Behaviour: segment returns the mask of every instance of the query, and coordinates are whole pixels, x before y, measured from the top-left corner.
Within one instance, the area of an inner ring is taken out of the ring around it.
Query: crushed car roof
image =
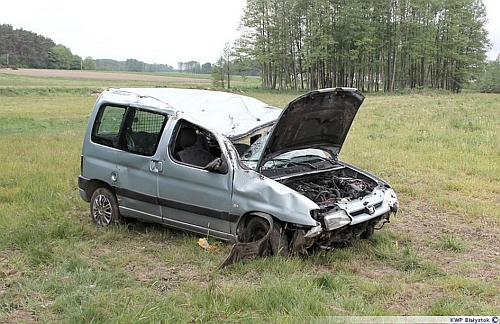
[[[215,130],[228,137],[234,139],[243,138],[256,130],[272,125],[279,116],[282,110],[250,97],[234,93],[205,90],[168,88],[119,88],[117,89],[109,89],[101,94],[100,100],[127,105],[132,104],[143,106],[154,107],[165,110],[171,113],[181,112],[197,121],[201,126]]]

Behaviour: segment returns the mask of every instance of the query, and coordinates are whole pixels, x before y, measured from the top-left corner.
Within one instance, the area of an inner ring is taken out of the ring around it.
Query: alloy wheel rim
[[[93,208],[93,217],[99,226],[100,225],[109,225],[111,222],[112,214],[112,210],[111,203],[108,198],[101,194],[96,197],[94,201]]]

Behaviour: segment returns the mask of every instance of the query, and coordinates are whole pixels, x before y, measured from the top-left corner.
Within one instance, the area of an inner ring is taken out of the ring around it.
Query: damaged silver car
[[[398,210],[397,196],[387,182],[365,171],[339,160],[338,156],[354,118],[364,99],[361,93],[351,88],[335,88],[313,91],[296,98],[282,110],[265,104],[255,99],[237,94],[202,90],[156,88],[107,89],[98,99],[90,118],[82,149],[81,172],[78,181],[81,198],[90,203],[91,218],[99,225],[107,226],[127,218],[133,218],[181,229],[235,243],[233,251],[224,264],[229,264],[238,258],[243,260],[272,254],[309,253],[316,249],[327,249],[368,237],[390,219]]]

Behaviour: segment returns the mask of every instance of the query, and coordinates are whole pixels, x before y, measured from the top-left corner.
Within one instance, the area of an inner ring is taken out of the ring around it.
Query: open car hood
[[[263,153],[257,166],[257,170],[266,162],[278,155],[293,150],[311,148],[320,148],[328,150],[335,155],[339,153],[356,114],[364,99],[363,95],[354,88],[330,88],[309,92],[291,101],[282,112],[271,132],[265,145]]]

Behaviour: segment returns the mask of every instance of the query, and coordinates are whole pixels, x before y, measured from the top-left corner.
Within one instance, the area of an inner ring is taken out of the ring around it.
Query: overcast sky
[[[82,57],[107,58],[123,61],[132,58],[149,63],[160,63],[172,65],[176,68],[178,62],[197,61],[202,64],[208,62],[214,63],[220,55],[226,42],[232,44],[238,35],[237,29],[247,0],[172,0],[160,1],[144,0],[135,2],[108,0],[88,0],[77,2],[70,0],[10,0],[3,2],[0,8],[0,24],[10,24],[16,29],[22,28],[50,38],[56,43],[69,47],[73,53]],[[493,60],[500,52],[500,0],[482,0],[486,7],[489,20],[487,27],[493,46],[488,55]]]

